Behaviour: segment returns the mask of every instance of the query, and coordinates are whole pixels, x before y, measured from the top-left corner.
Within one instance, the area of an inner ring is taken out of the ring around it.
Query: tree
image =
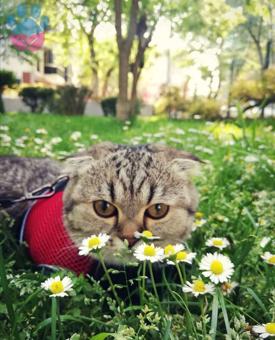
[[[11,88],[17,83],[16,77],[15,76],[13,72],[4,70],[0,70],[0,113],[4,113],[5,111],[3,100],[2,96],[4,91],[6,87]]]
[[[117,117],[121,120],[128,119],[132,113],[133,115],[137,94],[138,81],[144,64],[145,53],[149,46],[158,20],[163,13],[163,6],[166,1],[131,0],[128,7],[122,0],[115,0],[114,13],[115,11],[115,19],[116,37],[119,55],[119,77],[118,81],[119,93],[117,103]],[[132,80],[131,93],[129,97],[129,80],[128,73],[132,73]],[[123,27],[128,27],[126,32],[123,32]],[[129,18],[124,21],[123,18]],[[129,15],[124,16],[125,13]]]

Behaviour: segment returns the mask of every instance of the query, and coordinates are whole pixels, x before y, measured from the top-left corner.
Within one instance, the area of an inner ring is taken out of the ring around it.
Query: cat
[[[26,193],[56,180],[59,176],[68,175],[69,179],[63,194],[63,222],[69,236],[76,246],[80,246],[83,239],[93,234],[106,233],[110,235],[110,239],[104,250],[105,261],[109,264],[120,262],[124,260],[113,255],[127,245],[132,251],[142,242],[135,237],[135,232],[150,231],[159,238],[153,242],[158,246],[179,243],[186,239],[191,232],[194,216],[198,203],[198,195],[190,174],[195,167],[201,162],[199,158],[189,153],[159,144],[151,144],[135,146],[113,144],[109,142],[104,142],[93,146],[88,150],[68,158],[63,163],[49,159],[23,158],[12,156],[0,156],[0,197],[14,197],[18,198]],[[6,210],[16,219],[30,203],[17,203]]]

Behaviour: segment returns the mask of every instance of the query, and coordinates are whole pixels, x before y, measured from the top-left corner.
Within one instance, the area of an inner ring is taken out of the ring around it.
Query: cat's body
[[[198,201],[196,190],[190,179],[189,173],[199,160],[195,157],[187,153],[160,145],[144,145],[131,147],[124,145],[116,145],[109,143],[103,143],[94,146],[86,152],[75,156],[62,163],[44,159],[32,159],[13,157],[0,157],[0,198],[7,197],[19,197],[42,186],[53,182],[61,175],[68,175],[70,179],[63,193],[63,221],[68,234],[77,246],[81,245],[81,240],[93,234],[106,233],[110,235],[110,240],[105,249],[105,257],[108,263],[114,263],[122,260],[116,260],[113,255],[125,246],[125,239],[131,248],[135,248],[140,242],[134,235],[136,231],[150,230],[154,235],[160,238],[154,242],[159,246],[182,242],[190,233],[193,221],[193,217]],[[14,205],[10,210],[11,214],[16,217],[22,212],[23,205]]]

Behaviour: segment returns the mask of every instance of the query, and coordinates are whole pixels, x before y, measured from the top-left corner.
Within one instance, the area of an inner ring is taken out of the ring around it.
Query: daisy
[[[230,245],[229,241],[225,238],[219,238],[215,237],[213,238],[209,238],[211,239],[207,240],[206,245],[210,247],[215,247],[221,249],[223,249]]]
[[[71,133],[70,138],[72,141],[76,141],[81,137],[82,133],[79,131],[75,131]]]
[[[270,253],[271,252],[265,252],[261,257],[265,262],[271,265],[275,265],[275,255]]]
[[[184,249],[184,246],[181,244],[177,244],[173,246],[174,245],[168,244],[164,249],[164,253],[165,257],[170,258],[168,257],[172,257]]]
[[[260,247],[265,248],[268,243],[270,242],[271,238],[269,237],[263,237],[261,241],[260,242]]]
[[[199,268],[203,271],[203,275],[210,278],[210,280],[216,284],[220,282],[226,282],[232,275],[234,270],[234,266],[230,259],[226,256],[219,254],[215,252],[214,254],[209,253],[204,256],[203,257],[200,263],[200,267]]]
[[[54,278],[50,278],[43,282],[41,285],[42,288],[51,292],[52,294],[49,296],[54,297],[58,296],[61,297],[68,296],[67,292],[72,291],[72,286],[73,286],[72,282],[70,278],[66,276],[61,280],[59,275]]]
[[[253,326],[253,328],[252,328],[254,332],[260,334],[259,338],[266,338],[270,336],[275,336],[275,322],[271,322],[269,323],[263,324],[261,325]]]
[[[146,230],[141,233],[137,231],[134,234],[135,238],[140,239],[141,239],[145,242],[149,240],[161,239],[159,238],[161,237],[153,236],[152,232],[148,231],[150,230]]]
[[[208,293],[213,293],[214,289],[214,285],[210,283],[208,284],[204,283],[201,279],[202,278],[197,278],[199,279],[195,279],[191,282],[187,281],[185,285],[184,285],[182,289],[184,293],[191,293],[196,297]]]
[[[232,282],[226,282],[221,285],[221,288],[224,295],[230,295],[233,291],[238,285],[238,283],[234,281],[230,281]]]
[[[164,253],[162,248],[158,247],[155,247],[154,244],[150,244],[143,243],[137,247],[134,253],[134,255],[138,260],[143,261],[147,260],[153,263],[154,262],[160,261],[162,260],[164,256],[163,253]]]
[[[175,263],[184,262],[189,263],[187,264],[192,264],[192,261],[196,255],[196,253],[192,252],[187,252],[186,250],[182,250],[178,252],[177,252],[175,257],[174,257],[172,261],[167,261],[168,265],[169,264],[175,265]]]
[[[110,236],[104,233],[100,233],[97,237],[97,235],[92,235],[89,237],[82,240],[82,244],[79,248],[79,255],[88,255],[90,252],[99,250],[100,249],[105,246],[108,241],[110,237]]]

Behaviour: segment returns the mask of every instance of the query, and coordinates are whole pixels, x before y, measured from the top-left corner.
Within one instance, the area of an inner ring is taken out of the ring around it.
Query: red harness
[[[27,214],[23,226],[23,235],[22,239],[27,242],[29,248],[29,252],[34,262],[39,265],[45,265],[56,266],[66,268],[75,272],[78,274],[82,273],[85,274],[91,273],[93,261],[89,256],[82,256],[78,255],[78,248],[70,238],[64,226],[62,217],[63,215],[63,203],[62,198],[63,192],[58,192],[48,198],[38,199],[33,205]]]

